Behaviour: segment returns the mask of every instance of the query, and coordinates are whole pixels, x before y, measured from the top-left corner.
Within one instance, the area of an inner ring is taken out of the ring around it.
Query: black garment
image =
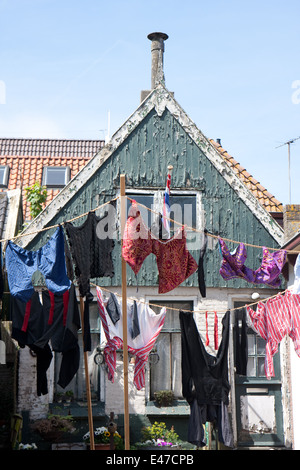
[[[140,329],[138,317],[137,304],[135,300],[132,306],[132,318],[131,331],[130,331],[132,339],[135,339],[140,333]]]
[[[120,307],[115,295],[116,294],[111,293],[108,300],[106,307],[107,312],[110,318],[114,325],[118,322],[121,316]]]
[[[222,332],[222,339],[217,352],[217,356],[212,356],[206,351],[194,320],[193,313],[179,311],[180,318],[182,353],[182,387],[183,397],[187,400],[190,405],[190,413],[188,429],[188,442],[200,447],[206,445],[205,437],[203,426],[206,422],[214,422],[218,430],[219,441],[230,447],[233,445],[233,440],[227,413],[228,397],[230,386],[228,379],[228,360],[229,326],[230,314],[228,310],[222,320],[223,327]]]
[[[248,351],[248,339],[247,334],[246,307],[241,309],[235,310],[235,324],[234,328],[235,336],[235,363],[236,373],[240,375],[247,376]]]
[[[203,426],[207,422],[213,423],[218,431],[218,441],[228,447],[233,447],[233,436],[229,420],[227,407],[222,401],[220,405],[199,405],[196,398],[190,403],[190,416],[188,426],[188,436],[187,438],[188,442],[199,447],[203,447],[207,445],[204,428]]]
[[[44,348],[39,348],[33,345],[30,346],[30,349],[36,354],[37,362],[36,360],[37,368],[37,383],[36,381],[37,389],[37,396],[46,395],[48,391],[47,371],[51,363],[53,356],[50,346],[47,343]]]
[[[206,351],[194,320],[193,313],[179,311],[180,318],[182,353],[182,387],[183,395],[190,404],[195,397],[199,404],[218,404],[222,401],[228,405],[228,397],[230,386],[228,379],[228,357],[229,327],[230,313],[227,311],[222,320],[223,327],[222,332],[222,339],[217,352],[217,356],[212,356]]]
[[[64,223],[69,243],[70,251],[74,264],[75,276],[78,282],[80,294],[81,298],[85,296],[90,292],[90,279],[100,277],[113,277],[114,271],[112,256],[112,251],[114,247],[114,240],[110,238],[100,238],[97,234],[97,224],[107,217],[107,214],[100,218],[97,217],[94,212],[89,212],[85,222],[80,226],[74,226],[69,222]],[[67,249],[66,257],[70,256]]]
[[[78,342],[78,330],[80,327],[80,320],[75,288],[72,284],[70,289],[62,294],[50,294],[48,290],[42,292],[42,302],[41,304],[39,294],[35,291],[29,302],[24,302],[13,296],[11,300],[12,337],[17,341],[21,347],[27,346],[36,353],[37,361],[37,391],[38,395],[48,393],[46,372],[51,362],[52,354],[49,344],[51,341],[51,346],[53,351],[62,353],[62,359],[60,368],[58,384],[65,388],[71,381],[78,369],[79,365],[80,354]]]
[[[204,234],[203,243],[201,247],[200,252],[198,264],[198,283],[200,292],[203,298],[207,297],[206,296],[206,288],[204,270],[204,256],[206,251],[208,239],[207,234],[207,230],[204,230]]]

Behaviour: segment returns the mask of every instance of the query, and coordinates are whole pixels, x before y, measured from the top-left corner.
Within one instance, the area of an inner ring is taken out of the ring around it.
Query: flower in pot
[[[180,448],[179,443],[179,438],[172,425],[171,430],[168,430],[164,422],[154,422],[154,424],[150,426],[146,427],[142,429],[142,441],[135,444],[136,448],[141,449],[152,449],[166,447]]]
[[[101,426],[103,427],[99,427],[94,430],[94,440],[95,446],[99,444],[102,445],[106,445],[106,448],[110,448],[110,444],[111,440],[110,441],[111,434],[108,429],[107,427]],[[115,450],[120,450],[124,449],[124,445],[123,440],[120,434],[116,431],[114,431],[113,434],[113,442]],[[89,446],[90,442],[90,432],[87,432],[83,437],[84,442],[86,442]]]
[[[172,390],[159,390],[161,391],[154,392],[154,394],[155,400],[159,407],[160,406],[169,406],[173,403],[174,399],[174,394]]]

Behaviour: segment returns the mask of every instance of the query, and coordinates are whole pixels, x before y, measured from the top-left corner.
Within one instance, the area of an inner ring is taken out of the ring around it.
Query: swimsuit
[[[262,283],[275,288],[279,288],[281,283],[279,277],[279,276],[286,261],[286,251],[282,249],[271,254],[267,248],[263,247],[263,259],[260,268],[253,270],[244,265],[247,257],[246,249],[244,244],[240,243],[236,250],[232,253],[230,253],[224,241],[219,237],[220,250],[223,257],[220,269],[220,273],[223,279],[227,280],[235,278],[241,278],[252,283]]]

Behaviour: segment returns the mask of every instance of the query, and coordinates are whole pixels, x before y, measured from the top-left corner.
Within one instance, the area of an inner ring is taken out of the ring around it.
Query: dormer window
[[[9,173],[9,166],[7,165],[3,166],[0,166],[0,188],[6,188],[8,187]]]
[[[43,185],[49,188],[61,188],[65,186],[70,180],[70,168],[68,167],[45,167],[43,171]]]

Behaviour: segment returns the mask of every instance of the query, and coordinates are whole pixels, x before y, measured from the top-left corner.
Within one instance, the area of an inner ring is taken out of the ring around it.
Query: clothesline
[[[41,229],[28,233],[21,233],[15,236],[8,239],[0,239],[0,243],[5,242],[10,240],[14,240],[19,238],[28,236],[32,235],[48,230],[59,227],[62,224],[60,223],[54,225],[45,227]],[[98,206],[94,209],[90,209],[90,210],[64,222],[64,223],[68,222],[72,222],[78,219],[87,215],[91,212],[94,212],[100,209],[113,202],[119,198],[119,196],[117,196],[109,201]]]
[[[259,299],[259,300],[250,304],[246,304],[240,307],[236,307],[231,309],[227,309],[223,311],[217,310],[217,313],[225,313],[228,311],[230,312],[242,309],[246,307],[251,307],[258,304],[260,302],[265,302],[276,297],[278,294],[278,292],[272,296],[263,299]],[[171,307],[167,307],[167,309],[177,311],[182,311],[188,313],[215,313],[216,309],[213,310],[207,309],[200,310],[196,309],[192,310],[188,310],[180,308]],[[92,286],[97,287],[104,291],[109,293],[112,294],[112,293],[120,297],[122,297],[122,295],[116,292],[112,292],[112,291],[108,289],[98,285],[94,283],[91,283]],[[167,306],[163,305],[153,304],[145,301],[139,300],[140,303],[146,304],[153,307],[163,308]],[[287,290],[281,291],[282,295],[290,289],[285,289]],[[128,297],[130,298],[127,299],[134,301],[136,299]]]
[[[29,236],[34,235],[38,233],[58,227],[62,223],[59,223],[54,225],[45,227],[35,231],[27,233],[21,233],[15,236],[10,238],[0,239],[0,243],[6,242],[10,240],[15,240],[20,238]],[[100,205],[95,208],[90,210],[64,222],[72,222],[87,215],[90,212],[94,212],[117,200],[121,197],[116,195],[116,197],[107,202]],[[160,213],[149,208],[141,203],[136,201],[138,205],[155,214],[160,216]],[[203,230],[199,230],[193,227],[187,226],[189,225],[184,225],[186,229],[198,233],[203,233]],[[262,246],[243,242],[245,246],[262,249]],[[241,242],[231,239],[222,237],[222,240],[233,243],[238,244]],[[168,221],[181,226],[183,224],[175,220],[167,217]],[[215,235],[207,231],[207,236],[217,239],[219,238],[219,235]],[[300,251],[292,250],[284,250],[290,254],[299,254]],[[279,248],[269,247],[265,247],[269,250],[277,251]],[[131,202],[135,199],[125,196]]]
[[[133,201],[134,201],[140,206],[157,215],[160,215],[160,213],[149,208],[141,203],[136,201],[132,198],[129,198],[127,195],[126,198],[132,202]],[[187,230],[193,231],[197,233],[203,233],[203,230],[199,230],[195,228],[191,227],[187,225],[184,225]],[[259,245],[249,244],[251,243],[242,242],[246,246],[263,249],[263,247]],[[168,221],[181,226],[183,225],[182,223],[175,220],[167,217]],[[229,242],[236,243],[234,244],[239,244],[240,242],[238,241],[222,237],[223,240]],[[215,235],[207,231],[207,235],[213,238],[219,239],[219,235]],[[288,253],[293,254],[299,254],[300,252],[300,251],[288,250],[284,250]],[[268,249],[276,251],[279,249],[278,248],[268,247],[264,247]]]

